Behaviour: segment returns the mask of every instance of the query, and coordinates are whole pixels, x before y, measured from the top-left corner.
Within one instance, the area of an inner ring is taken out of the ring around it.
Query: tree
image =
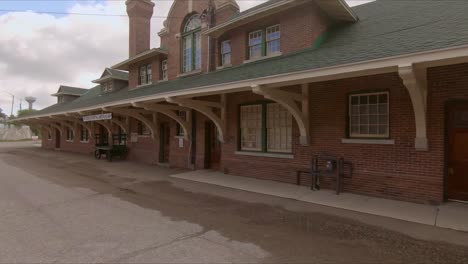
[[[37,111],[38,110],[32,109],[24,109],[22,110],[18,110],[17,114],[17,118],[23,117],[31,114]],[[40,136],[40,130],[36,127],[30,127],[34,135]]]

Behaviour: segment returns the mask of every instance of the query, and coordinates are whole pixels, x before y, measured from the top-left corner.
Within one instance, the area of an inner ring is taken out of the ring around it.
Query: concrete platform
[[[198,170],[174,175],[170,175],[172,177],[189,180],[211,184],[237,189],[307,202],[354,211],[393,218],[417,223],[464,231],[468,231],[468,204],[456,203],[447,203],[437,206],[419,204],[365,196],[348,193],[344,193],[337,195],[332,191],[328,190],[312,191],[308,187],[238,176],[227,175],[220,172],[208,170]]]

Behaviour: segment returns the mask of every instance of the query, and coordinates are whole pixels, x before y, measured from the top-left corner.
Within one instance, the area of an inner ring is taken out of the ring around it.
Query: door
[[[205,125],[205,168],[208,168],[218,170],[220,167],[221,145],[218,139],[218,135],[216,127],[212,122],[206,122]]]
[[[55,133],[56,137],[55,147],[56,149],[60,149],[61,145],[61,135],[59,130],[57,129],[55,129]]]
[[[170,140],[170,128],[168,124],[169,123],[161,123],[160,128],[160,149],[159,162],[162,163],[168,163],[169,161]]]
[[[448,199],[455,200],[468,201],[468,103],[464,104],[458,104],[449,107],[448,112],[448,154],[447,191]]]

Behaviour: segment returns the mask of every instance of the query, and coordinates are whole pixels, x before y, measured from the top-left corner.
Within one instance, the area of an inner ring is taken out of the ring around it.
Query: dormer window
[[[259,30],[249,33],[249,60],[253,60],[258,59],[264,56],[272,56],[276,55],[281,54],[281,48],[280,35],[281,37],[280,29],[280,25],[275,25],[267,28],[263,30]]]
[[[139,78],[139,85],[143,85],[152,83],[152,66],[150,65],[147,65],[140,67],[139,73],[140,71]]]
[[[201,69],[201,21],[198,14],[193,15],[187,20],[183,29],[182,40],[182,72],[185,73]]]
[[[103,92],[109,92],[113,90],[113,83],[112,81],[108,81],[108,82],[103,83]]]

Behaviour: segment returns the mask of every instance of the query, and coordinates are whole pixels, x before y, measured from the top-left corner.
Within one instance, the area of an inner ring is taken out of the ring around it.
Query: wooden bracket
[[[412,102],[414,113],[416,129],[415,148],[419,151],[428,151],[427,126],[427,85],[426,70],[422,69],[418,72],[413,65],[409,65],[400,65],[398,69],[398,73],[404,84],[410,96]]]
[[[184,139],[189,140],[190,140],[191,136],[191,129],[192,125],[189,117],[189,120],[185,120],[178,115],[176,111],[186,111],[189,109],[172,105],[155,104],[133,103],[132,102],[132,106],[142,108],[148,111],[155,113],[160,113],[165,115],[174,120],[181,126],[184,131]]]
[[[309,120],[308,111],[309,113],[308,104],[308,88],[306,83],[302,87],[301,94],[280,90],[277,88],[267,88],[263,86],[252,86],[252,92],[263,96],[267,99],[277,102],[289,111],[296,121],[298,125],[300,133],[300,144],[304,146],[308,146],[310,142]],[[297,104],[300,103],[301,107]]]
[[[131,117],[140,121],[143,123],[150,129],[152,136],[153,139],[157,139],[159,136],[157,126],[153,122],[142,115],[139,110],[135,109],[128,109],[118,108],[120,109],[114,108],[102,108],[102,110],[115,113],[121,115]]]
[[[225,101],[221,100],[220,102],[214,102],[198,100],[191,99],[185,98],[168,97],[165,98],[167,102],[179,105],[180,106],[189,108],[197,111],[203,114],[207,117],[214,123],[217,128],[218,132],[218,140],[223,143],[225,142],[225,120],[224,116],[225,110]],[[221,112],[220,117],[215,113],[214,108],[218,108]]]

